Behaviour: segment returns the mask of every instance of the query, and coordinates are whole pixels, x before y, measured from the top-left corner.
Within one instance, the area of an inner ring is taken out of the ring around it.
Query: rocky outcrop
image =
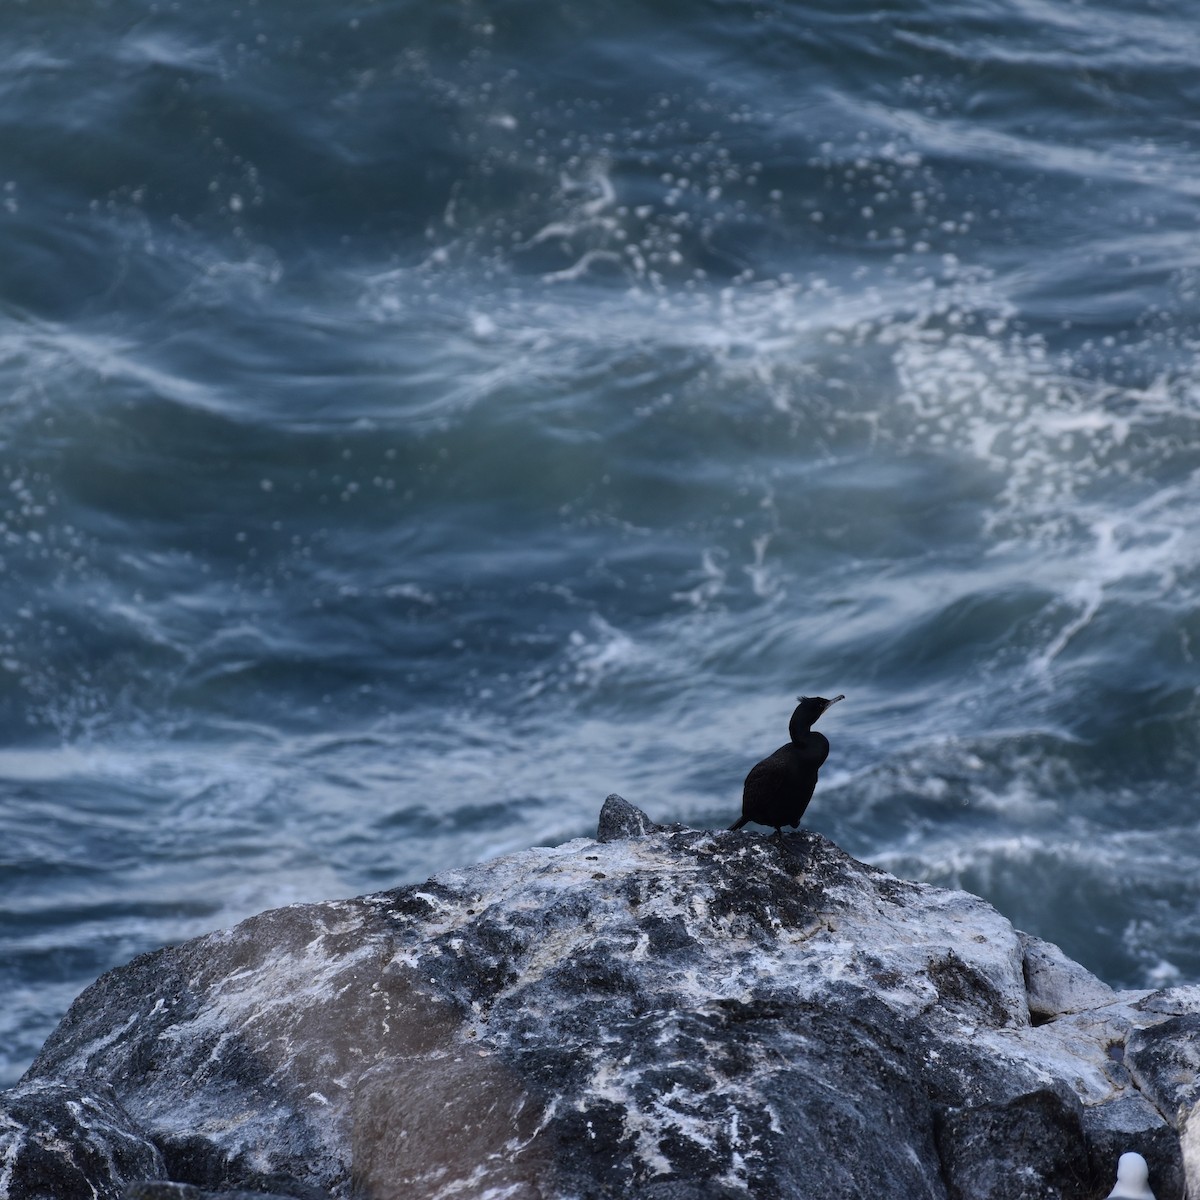
[[[378,895],[286,908],[139,959],[99,980],[76,1001],[5,1107],[0,1126],[0,1197],[130,1196],[130,1200],[186,1200],[210,1194],[422,1200],[443,1197],[550,1198],[855,1198],[882,1194],[936,1200],[1105,1196],[1121,1151],[1143,1153],[1159,1200],[1180,1198],[1199,1138],[1200,989],[1115,993],[1048,944],[1020,933],[980,898],[897,879],[852,859],[821,836],[803,830],[788,838],[658,827],[618,797],[608,799],[596,838],[527,851]],[[40,1189],[29,1155],[38,1136],[79,1169],[56,1190]],[[61,1123],[28,1107],[33,1095],[59,1096]]]

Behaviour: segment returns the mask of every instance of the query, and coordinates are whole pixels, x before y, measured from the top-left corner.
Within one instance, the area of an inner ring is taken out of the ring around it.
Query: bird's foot
[[[800,854],[801,850],[794,844],[794,833],[785,834],[782,829],[777,829],[775,833],[770,840],[777,841],[780,848],[788,854],[794,857]]]

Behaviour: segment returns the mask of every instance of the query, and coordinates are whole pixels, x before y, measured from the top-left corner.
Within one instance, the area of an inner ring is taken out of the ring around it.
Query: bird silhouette
[[[789,742],[755,765],[746,776],[743,792],[742,815],[729,829],[736,830],[750,822],[771,826],[781,835],[783,825],[798,826],[815,790],[819,769],[829,754],[829,742],[823,734],[812,731],[812,725],[832,705],[846,697],[839,695],[831,699],[820,697],[800,697],[789,723]]]

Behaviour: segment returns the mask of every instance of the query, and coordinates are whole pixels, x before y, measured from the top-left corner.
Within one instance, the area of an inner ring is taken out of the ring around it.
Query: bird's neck
[[[800,733],[800,737],[793,737],[791,748],[794,755],[804,762],[813,767],[820,766],[825,760],[829,752],[829,743],[823,734],[808,729]]]

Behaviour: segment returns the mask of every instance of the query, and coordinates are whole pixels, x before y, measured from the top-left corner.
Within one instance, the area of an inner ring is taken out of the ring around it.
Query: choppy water
[[[733,819],[748,765],[780,743],[795,694],[846,692],[823,726],[835,748],[807,820],[855,854],[907,875],[972,888],[1118,985],[1200,978],[1200,808],[1197,804],[1200,623],[1200,142],[1195,15],[1184,4],[1004,0],[827,6],[718,0],[684,9],[642,0],[165,4],[63,0],[7,6],[0,38],[0,745],[0,1077],[14,1080],[79,989],[131,955],[282,903],[363,892],[520,847],[589,833],[604,794],[615,789],[659,818],[717,825]]]

